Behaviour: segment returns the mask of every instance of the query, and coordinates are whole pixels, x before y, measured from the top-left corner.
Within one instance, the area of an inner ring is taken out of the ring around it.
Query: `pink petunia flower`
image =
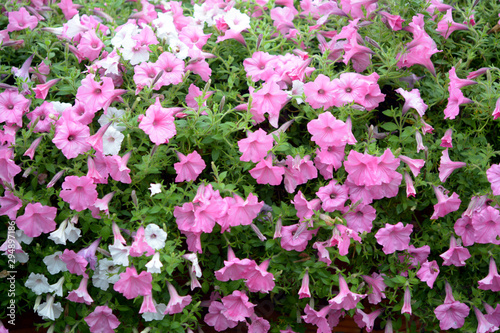
[[[446,13],[441,20],[441,21],[438,22],[436,30],[446,39],[449,37],[452,32],[459,30],[468,30],[468,26],[464,24],[457,23],[453,21],[452,13],[452,9],[448,9]]]
[[[489,268],[489,272],[487,276],[483,279],[479,281],[478,280],[479,287],[477,288],[484,290],[490,290],[494,292],[496,292],[500,291],[500,276],[498,273],[496,264],[493,257],[490,257]]]
[[[423,117],[428,107],[424,102],[420,96],[420,92],[418,89],[414,89],[409,92],[406,91],[401,88],[394,90],[402,95],[405,99],[405,103],[403,107],[402,112],[404,115],[411,108],[415,109],[420,116]]]
[[[84,318],[85,322],[89,325],[91,333],[114,333],[116,328],[121,324],[117,317],[113,314],[111,309],[105,305],[103,306],[97,306],[91,314]]]
[[[10,220],[16,220],[16,216],[18,211],[22,206],[22,202],[21,199],[20,199],[7,189],[6,189],[3,197],[0,197],[0,216],[4,215],[8,216]]]
[[[149,135],[151,141],[157,145],[168,143],[171,138],[175,136],[176,130],[173,116],[169,109],[162,107],[158,96],[155,103],[146,110],[146,115],[140,121],[139,128]]]
[[[274,279],[274,275],[267,271],[270,261],[270,259],[264,261],[259,265],[254,265],[252,270],[251,268],[247,273],[246,282],[245,280],[246,285],[249,289],[249,291],[254,292],[268,293],[274,289],[275,285]]]
[[[26,99],[23,95],[17,92],[17,89],[15,90],[8,89],[1,93],[0,94],[0,123],[4,122],[8,125],[16,125],[20,127],[22,126],[22,117],[28,110],[30,104],[30,100]]]
[[[81,39],[79,44],[78,44],[77,48],[81,53],[85,57],[91,62],[98,58],[101,51],[105,45],[97,36],[95,30],[88,30],[81,35]]]
[[[485,244],[491,243],[494,244],[498,244],[497,237],[500,233],[500,214],[498,210],[490,206],[485,207],[487,208],[482,209],[480,213],[472,214],[472,225],[474,229],[474,240],[476,243]]]
[[[173,54],[169,52],[163,52],[158,58],[155,64],[160,70],[163,70],[163,73],[154,88],[155,90],[159,89],[163,86],[167,86],[171,84],[176,85],[182,82],[184,73],[185,65],[183,61],[179,59]]]
[[[371,288],[371,293],[368,294],[368,299],[369,303],[373,304],[377,304],[381,302],[381,300],[386,298],[384,291],[387,286],[385,283],[383,278],[384,274],[372,273],[372,276],[364,275],[362,277],[365,281]]]
[[[302,279],[301,287],[298,293],[299,297],[299,299],[306,298],[310,298],[311,296],[311,294],[309,288],[309,276],[308,269],[306,269],[306,271]]]
[[[206,164],[197,151],[194,151],[186,156],[179,152],[177,152],[177,155],[180,161],[181,162],[174,163],[174,169],[176,170],[177,176],[175,179],[175,182],[191,181],[195,181],[199,174],[203,171],[206,166]]]
[[[50,132],[52,125],[57,122],[53,119],[58,115],[56,110],[54,108],[52,103],[44,101],[41,106],[37,107],[31,112],[27,114],[27,118],[31,120],[29,124],[28,123],[28,128],[31,128],[34,124],[36,120],[37,122],[32,132],[38,133],[43,132]]]
[[[312,136],[311,140],[317,143],[322,149],[326,149],[331,146],[343,146],[346,144],[355,144],[357,141],[352,134],[351,129],[347,124],[340,120],[338,120],[329,112],[324,112],[319,115],[317,119],[310,121],[307,125],[307,129]]]
[[[244,293],[236,289],[231,295],[226,296],[222,298],[222,303],[226,309],[222,311],[223,315],[229,320],[236,321],[245,321],[245,317],[249,317],[254,314],[254,310],[255,304],[250,303],[248,296]]]
[[[259,184],[280,185],[282,181],[285,171],[284,167],[277,166],[273,166],[273,156],[269,156],[266,158],[261,160],[254,168],[249,171],[251,175],[257,182]]]
[[[317,234],[319,228],[310,231],[307,227],[307,223],[303,222],[302,223],[296,224],[289,226],[283,226],[281,230],[282,235],[281,240],[281,247],[286,250],[290,251],[294,250],[300,252],[304,251],[308,245],[308,241],[312,239],[312,236]]]
[[[80,255],[76,253],[72,250],[65,249],[63,253],[60,257],[61,261],[65,263],[67,268],[70,273],[78,275],[82,275],[84,278],[88,278],[88,274],[85,271],[88,264],[88,261]]]
[[[230,320],[222,313],[227,310],[225,306],[220,302],[212,301],[210,304],[208,311],[204,318],[205,322],[206,323],[214,328],[216,331],[221,332],[225,331],[229,328],[233,328],[238,325],[238,321]]]
[[[435,260],[430,262],[428,261],[422,264],[421,268],[417,271],[417,276],[422,282],[426,282],[428,286],[432,289],[435,281],[440,272],[439,267],[436,261]]]
[[[79,101],[85,104],[86,108],[93,112],[97,111],[103,108],[106,110],[107,108],[114,98],[116,92],[120,93],[123,91],[114,89],[114,84],[112,79],[108,77],[104,77],[101,81],[97,82],[94,80],[95,76],[94,74],[88,74],[85,79],[81,80],[82,85],[78,88],[77,92],[76,97]]]
[[[398,31],[402,29],[402,24],[405,20],[400,17],[399,15],[395,15],[389,14],[390,13],[384,11],[380,11],[379,13],[382,17],[382,21],[386,26],[394,31]]]
[[[467,166],[465,162],[457,162],[451,161],[449,157],[448,148],[446,148],[442,153],[442,155],[440,161],[440,165],[438,169],[439,171],[439,176],[440,180],[444,183],[454,170]]]
[[[239,151],[243,153],[240,159],[242,161],[258,163],[262,159],[266,157],[268,152],[272,149],[273,145],[273,137],[269,135],[263,130],[259,128],[256,132],[247,132],[247,138],[239,140],[238,143]]]
[[[57,209],[53,207],[43,205],[37,202],[36,204],[28,203],[22,216],[17,217],[16,222],[19,229],[23,230],[25,234],[29,237],[37,237],[44,233],[50,233],[56,229],[56,224],[54,221],[57,213]]]
[[[339,310],[341,309],[348,310],[356,308],[357,303],[362,299],[366,297],[366,294],[357,294],[350,291],[346,281],[343,276],[339,273],[339,290],[340,288],[339,294],[332,299],[329,300],[329,302],[331,309],[335,309]]]
[[[320,74],[313,82],[309,82],[304,85],[304,93],[306,97],[306,102],[310,104],[312,108],[318,109],[322,107],[325,110],[333,106],[335,102],[336,96],[335,90],[335,86],[327,76]]]
[[[320,187],[316,195],[321,199],[322,203],[322,207],[324,211],[328,212],[332,212],[336,210],[342,211],[345,203],[348,198],[348,190],[347,186],[338,184],[336,180],[331,180],[328,186]]]
[[[220,281],[226,281],[233,280],[246,279],[251,271],[255,270],[256,263],[252,260],[248,259],[240,259],[235,256],[234,252],[230,246],[228,248],[228,260],[224,262],[224,267],[219,270],[215,272],[215,277]]]
[[[12,160],[13,154],[10,149],[0,149],[0,181],[8,183],[13,184],[15,175],[21,172],[21,168]]]
[[[466,266],[465,260],[469,259],[471,256],[468,250],[462,246],[458,246],[455,237],[452,236],[450,239],[450,249],[439,256],[444,260],[443,266],[448,266],[453,265],[457,267]]]
[[[81,211],[86,209],[93,205],[96,202],[98,195],[95,184],[93,183],[92,179],[86,176],[79,177],[75,176],[67,176],[64,181],[62,185],[62,189],[63,189],[60,193],[60,197],[66,202],[70,204],[70,208],[77,211]]]
[[[458,210],[461,203],[461,201],[456,193],[453,193],[451,197],[448,197],[445,193],[446,190],[441,186],[437,187],[438,186],[433,186],[434,191],[438,200],[438,203],[434,205],[434,212],[430,219],[434,220],[445,216],[449,213]]]
[[[62,152],[65,157],[69,159],[74,158],[88,151],[91,147],[86,141],[90,135],[90,131],[89,127],[80,123],[72,121],[71,119],[64,117],[56,123],[56,128],[54,137],[52,141]]]
[[[22,6],[19,11],[12,11],[7,13],[9,23],[6,30],[9,32],[18,31],[22,30],[27,29],[33,30],[38,24],[38,20],[36,16],[30,15],[28,11]]]
[[[445,302],[434,310],[436,317],[440,322],[440,328],[443,330],[448,330],[451,328],[457,329],[462,327],[464,325],[465,319],[468,315],[470,310],[466,305],[455,300],[453,296],[451,287],[447,281],[445,286],[446,294]]]
[[[491,188],[493,192],[493,195],[500,195],[500,164],[493,164],[486,172],[487,178],[491,185]]]
[[[373,226],[372,223],[376,217],[376,210],[372,206],[360,204],[354,210],[347,213],[344,217],[347,227],[355,231],[360,233],[365,232],[370,233]]]
[[[113,289],[118,292],[122,293],[127,299],[131,299],[135,298],[140,295],[143,296],[151,294],[152,290],[152,277],[151,273],[144,271],[138,274],[134,267],[127,267],[125,272],[120,274],[120,280],[114,284]]]
[[[291,202],[294,206],[297,211],[297,216],[300,220],[299,221],[301,222],[312,217],[314,213],[314,211],[318,211],[320,207],[320,199],[314,199],[308,202],[303,194],[300,189]]]
[[[321,310],[317,311],[312,308],[308,303],[304,310],[305,315],[301,316],[302,319],[304,319],[304,322],[317,326],[317,332],[322,333],[331,332],[331,327],[329,322],[327,319],[328,314],[332,311],[331,306],[324,306]]]
[[[269,122],[273,127],[278,128],[278,124],[279,112],[288,100],[288,95],[285,91],[281,90],[279,85],[275,81],[271,81],[263,84],[261,89],[251,92],[252,100],[252,109],[258,109],[259,114],[263,115],[268,112],[269,118]]]
[[[473,306],[473,309],[475,313],[478,324],[477,328],[476,333],[487,333],[497,331],[499,328],[494,325],[487,320],[483,314],[477,307]]]
[[[174,286],[167,281],[167,285],[170,296],[170,299],[168,303],[165,311],[164,314],[168,314],[172,315],[177,313],[181,313],[184,308],[191,303],[192,299],[193,298],[189,295],[185,296],[179,296]]]
[[[408,249],[410,238],[413,228],[413,224],[407,224],[405,227],[402,222],[398,222],[395,226],[387,223],[384,228],[379,229],[375,236],[377,243],[383,246],[383,252],[386,254],[394,253],[397,250],[401,251]]]
[[[356,315],[354,315],[354,320],[360,329],[366,327],[366,331],[368,332],[372,332],[375,323],[375,319],[383,312],[383,309],[379,309],[374,311],[369,314],[366,313],[359,309],[356,309]]]
[[[471,99],[465,97],[462,92],[458,87],[454,87],[450,85],[448,90],[450,95],[448,99],[448,103],[444,111],[445,116],[444,119],[454,119],[459,114],[460,110],[460,105],[474,103]]]
[[[329,179],[333,178],[333,169],[337,170],[341,167],[344,160],[345,152],[345,145],[340,146],[331,146],[326,149],[316,149],[316,156],[314,160],[315,167],[317,168],[320,173],[325,179]]]
[[[274,61],[275,57],[270,55],[266,52],[257,51],[253,53],[251,58],[248,58],[243,61],[244,68],[247,74],[246,75],[247,77],[251,77],[252,81],[256,82],[260,80],[267,81],[274,73]]]
[[[89,294],[87,288],[88,280],[89,279],[84,277],[81,281],[79,286],[78,289],[71,291],[67,297],[66,298],[71,301],[73,302],[80,303],[84,303],[88,305],[89,305],[94,302],[92,298]]]

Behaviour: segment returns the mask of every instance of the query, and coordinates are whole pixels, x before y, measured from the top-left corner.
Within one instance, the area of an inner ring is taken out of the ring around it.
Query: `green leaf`
[[[398,126],[395,123],[389,122],[379,125],[385,130],[390,131],[394,131],[398,130]]]

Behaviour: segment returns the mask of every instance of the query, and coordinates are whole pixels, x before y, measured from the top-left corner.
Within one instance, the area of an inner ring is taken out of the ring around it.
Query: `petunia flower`
[[[486,175],[489,182],[490,182],[492,191],[493,191],[493,195],[500,195],[500,164],[494,164],[486,171]]]
[[[456,193],[453,193],[451,197],[449,197],[444,193],[445,189],[441,186],[437,187],[438,186],[433,186],[434,191],[438,200],[438,203],[434,205],[434,212],[430,219],[434,220],[445,216],[449,213],[458,210],[461,203],[461,201]]]
[[[146,227],[144,231],[144,239],[149,246],[156,250],[159,250],[165,247],[165,242],[167,238],[167,233],[157,225],[153,223],[149,223]]]
[[[500,214],[498,210],[490,206],[486,206],[480,213],[472,214],[472,224],[474,231],[474,240],[476,243],[485,244],[491,243],[494,244],[498,244],[497,237],[500,233]]]
[[[357,294],[350,291],[346,281],[343,276],[339,273],[339,290],[340,288],[339,294],[332,299],[329,300],[330,308],[333,309],[341,309],[348,310],[356,308],[357,303],[362,299],[366,297],[366,294]]]
[[[268,151],[272,149],[273,145],[273,137],[269,135],[263,130],[259,128],[256,132],[247,132],[247,138],[239,140],[238,143],[239,151],[243,154],[240,158],[241,161],[251,162],[258,163],[259,161],[267,156]]]
[[[66,298],[71,301],[79,303],[84,303],[88,305],[89,305],[94,302],[92,298],[89,294],[87,290],[88,278],[84,277],[81,281],[79,286],[78,289],[71,291],[67,297]]]
[[[194,151],[186,156],[179,152],[177,152],[177,155],[180,161],[181,162],[174,163],[174,168],[176,171],[177,175],[174,182],[192,181],[196,180],[199,174],[203,171],[206,166],[205,162],[197,151]]]
[[[452,13],[452,9],[448,9],[446,13],[440,21],[438,22],[436,30],[447,40],[451,33],[457,30],[468,30],[468,26],[464,24],[457,23],[453,21]]]
[[[269,156],[266,158],[261,160],[254,168],[249,171],[252,177],[256,180],[258,184],[280,185],[282,181],[285,172],[284,167],[277,166],[273,166],[273,156]]]
[[[300,223],[289,226],[283,226],[281,230],[282,235],[281,240],[281,247],[286,250],[290,251],[294,250],[300,252],[304,251],[308,244],[308,241],[312,239],[312,236],[317,234],[319,228],[313,230],[309,230],[305,221]]]
[[[56,224],[54,221],[57,213],[57,209],[53,207],[42,205],[38,202],[34,204],[30,203],[26,206],[24,214],[16,219],[16,223],[19,229],[23,230],[27,236],[32,237],[37,237],[44,233],[48,233],[54,231],[56,228]]]
[[[81,211],[87,209],[96,202],[98,194],[96,190],[96,186],[93,182],[92,179],[86,176],[79,177],[75,176],[67,176],[64,181],[62,185],[62,189],[63,189],[60,193],[60,197],[66,202],[70,203],[70,208],[77,211]]]
[[[224,281],[244,279],[248,278],[248,274],[254,270],[256,265],[255,261],[248,259],[240,259],[235,256],[234,252],[231,247],[228,247],[228,260],[224,262],[224,267],[219,270],[215,271],[215,277],[220,281]]]
[[[306,298],[310,298],[311,296],[311,294],[309,288],[309,276],[308,269],[306,269],[306,271],[302,279],[301,288],[300,288],[298,293],[299,297],[299,299]]]
[[[38,24],[38,20],[36,16],[30,15],[26,8],[22,7],[17,11],[13,11],[7,12],[8,20],[8,24],[6,30],[9,32],[18,31],[22,30],[27,29],[33,30]]]
[[[371,276],[366,275],[362,275],[362,277],[366,283],[370,286],[371,291],[368,295],[368,299],[369,303],[373,304],[377,304],[381,302],[381,300],[386,298],[384,291],[387,286],[385,283],[383,278],[384,274],[379,274],[374,272]]]
[[[458,162],[452,161],[449,157],[448,148],[446,148],[442,153],[442,155],[440,161],[440,165],[438,169],[439,171],[439,176],[440,180],[444,183],[454,170],[467,166],[465,162]]]
[[[304,85],[304,93],[306,97],[306,102],[310,104],[313,108],[317,109],[323,107],[324,111],[325,110],[331,107],[335,104],[336,95],[335,90],[335,86],[332,82],[326,75],[320,74],[313,82],[309,82]]]
[[[152,273],[161,273],[161,267],[163,267],[163,265],[160,260],[160,254],[159,252],[155,252],[155,253],[150,261],[145,265],[147,269],[147,272]]]
[[[23,95],[17,92],[17,90],[7,89],[0,94],[0,123],[4,122],[8,125],[12,125],[14,124],[20,127],[22,126],[22,117],[25,113],[29,111],[30,100],[26,99]]]
[[[370,233],[373,227],[372,223],[376,217],[376,210],[372,206],[360,204],[354,210],[349,212],[344,215],[346,222],[347,227],[355,231],[360,233],[365,232]]]
[[[398,222],[395,226],[387,223],[384,228],[379,229],[375,236],[377,243],[383,246],[383,251],[386,255],[393,253],[397,250],[401,251],[408,249],[410,239],[410,235],[413,229],[413,225],[408,223],[405,227],[402,222]]]
[[[57,251],[50,255],[46,256],[43,260],[50,274],[54,275],[60,272],[68,271],[67,267],[65,262],[61,260],[62,251]]]
[[[431,262],[427,261],[421,265],[420,269],[417,272],[417,276],[422,282],[426,282],[428,286],[432,289],[435,281],[440,272],[439,267],[436,261],[435,260],[431,261]]]
[[[407,286],[404,293],[404,301],[403,306],[401,310],[401,314],[405,313],[412,314],[411,299],[411,293],[409,287],[410,286]]]
[[[91,314],[84,318],[85,322],[89,325],[91,333],[114,333],[116,328],[121,324],[117,317],[113,314],[111,309],[106,305],[103,306],[97,306]]]
[[[5,189],[4,196],[0,198],[0,215],[4,215],[8,216],[10,220],[16,220],[17,213],[20,208],[22,207],[22,203],[21,199],[20,199],[7,189]]]
[[[403,115],[411,108],[415,109],[420,116],[423,117],[428,107],[421,98],[419,89],[414,89],[409,92],[402,89],[403,88],[399,88],[394,90],[404,97],[405,101],[402,111]]]
[[[440,322],[440,328],[443,330],[448,330],[451,328],[457,329],[463,327],[465,319],[468,315],[470,310],[466,305],[455,300],[453,296],[451,287],[447,281],[445,287],[446,293],[446,297],[444,303],[436,308],[434,311],[436,317]]]
[[[49,294],[47,294],[46,298],[46,302],[43,303],[38,306],[36,310],[38,314],[39,315],[44,319],[56,320],[62,313],[63,309],[60,303],[61,302],[54,303],[55,299],[53,295]]]
[[[450,241],[450,249],[439,256],[444,260],[443,266],[448,266],[453,265],[457,267],[464,266],[466,265],[465,260],[469,259],[471,256],[467,248],[457,245],[456,237],[451,236]]]
[[[479,288],[479,289],[486,290],[490,290],[494,292],[496,292],[500,291],[500,276],[498,273],[496,264],[493,257],[490,257],[489,268],[489,272],[487,276],[483,279],[479,281],[478,280]]]
[[[274,279],[274,275],[267,271],[270,261],[270,259],[264,261],[259,265],[252,266],[254,267],[248,271],[246,275],[246,279],[245,283],[251,292],[255,292],[268,293],[273,290],[275,284]]]
[[[227,310],[225,306],[220,302],[216,301],[211,301],[208,311],[204,318],[205,323],[213,327],[216,331],[221,332],[225,331],[229,328],[233,328],[238,325],[238,321],[233,320],[226,318],[226,316],[222,313]]]
[[[80,255],[76,253],[72,250],[65,249],[63,253],[59,258],[65,263],[67,268],[70,273],[78,275],[83,275],[81,276],[89,278],[86,272],[85,272],[88,261]]]
[[[173,116],[169,109],[162,107],[158,96],[155,103],[146,110],[146,115],[140,120],[139,128],[149,135],[151,141],[157,145],[168,143],[171,138],[175,136],[176,132],[176,129]]]
[[[50,292],[50,286],[48,282],[48,279],[42,274],[29,273],[31,274],[29,276],[25,283],[25,286],[32,290],[35,294],[39,295]]]
[[[366,331],[368,332],[372,332],[375,323],[375,319],[383,312],[383,309],[379,309],[374,311],[369,314],[366,313],[359,309],[356,309],[356,315],[354,315],[354,320],[360,329],[366,327]]]
[[[120,280],[114,284],[113,289],[118,292],[122,293],[127,299],[131,299],[135,298],[140,295],[143,296],[151,294],[152,290],[152,277],[151,273],[144,271],[138,274],[135,268],[127,267],[125,272],[120,274]]]
[[[357,141],[352,134],[351,129],[347,124],[340,120],[338,120],[329,112],[324,112],[319,115],[317,119],[310,121],[307,125],[307,129],[312,136],[311,140],[317,143],[322,149],[326,149],[331,146],[345,146],[345,144],[355,144]]]
[[[477,307],[473,306],[473,309],[475,313],[478,324],[477,328],[476,333],[487,333],[497,331],[499,328],[494,325],[487,320],[483,314]]]
[[[73,121],[70,119],[64,117],[57,122],[54,137],[52,141],[55,144],[57,148],[61,150],[63,154],[67,159],[71,159],[90,150],[91,146],[86,141],[90,136],[90,131],[89,127],[80,123]]]
[[[168,314],[172,315],[177,313],[181,313],[184,308],[185,307],[190,304],[192,299],[190,295],[184,296],[179,296],[174,286],[167,281],[167,285],[170,296],[170,299],[167,305],[167,307],[164,313],[164,314]]]
[[[254,313],[254,309],[255,305],[250,302],[248,296],[244,293],[238,290],[236,290],[231,294],[222,298],[222,303],[226,309],[221,312],[228,319],[234,321],[245,321],[245,318],[250,317]]]

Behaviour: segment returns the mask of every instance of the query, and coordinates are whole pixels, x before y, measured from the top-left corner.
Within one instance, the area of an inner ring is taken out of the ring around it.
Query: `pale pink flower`
[[[281,230],[282,234],[281,241],[281,247],[286,250],[290,251],[294,250],[300,252],[304,251],[308,245],[308,241],[312,239],[313,235],[316,235],[319,229],[311,230],[307,229],[307,223],[303,222],[302,223],[296,224],[289,226],[283,226]]]
[[[465,97],[462,92],[458,87],[454,87],[450,85],[448,90],[450,95],[448,101],[448,103],[444,111],[445,116],[444,119],[454,119],[459,114],[460,110],[460,105],[474,103],[471,99]]]
[[[95,30],[88,30],[81,35],[81,39],[79,44],[78,44],[77,48],[81,53],[85,57],[91,62],[97,58],[98,58],[101,51],[105,44],[97,36]]]
[[[477,288],[484,290],[490,290],[494,292],[496,292],[500,291],[500,276],[498,273],[496,264],[493,257],[490,257],[489,268],[489,272],[487,276],[483,279],[479,281],[478,280],[479,287]]]
[[[451,287],[447,281],[445,286],[446,294],[445,302],[434,310],[436,317],[440,322],[440,328],[443,330],[449,330],[451,327],[456,329],[461,328],[464,324],[465,319],[468,315],[470,310],[466,305],[455,300],[453,296]]]
[[[261,160],[267,156],[268,151],[272,149],[273,145],[273,137],[269,135],[263,130],[259,128],[256,132],[247,132],[247,138],[239,140],[238,143],[239,151],[243,153],[240,159],[242,161],[258,163]]]
[[[498,331],[499,328],[488,321],[483,314],[477,307],[473,306],[473,307],[476,317],[478,323],[478,327],[477,328],[476,333],[487,333],[491,332]]]
[[[371,293],[368,294],[368,301],[372,304],[376,304],[380,303],[382,298],[386,298],[384,291],[387,286],[384,281],[383,276],[386,275],[376,273],[372,273],[372,276],[364,275],[362,277],[365,281],[371,288]]]
[[[411,299],[411,293],[408,285],[405,290],[404,297],[404,302],[403,306],[401,310],[401,314],[405,313],[412,314]]]
[[[406,91],[401,88],[394,90],[404,97],[405,101],[402,112],[404,114],[411,108],[415,109],[422,118],[428,107],[424,102],[420,96],[420,92],[418,89],[414,89],[409,92]]]
[[[313,216],[314,212],[320,210],[320,199],[314,199],[308,202],[305,197],[299,189],[299,191],[291,202],[294,206],[297,211],[297,217],[299,217],[300,221],[304,221],[305,219],[309,219]]]
[[[472,214],[472,225],[474,229],[474,239],[476,243],[487,244],[489,243],[498,244],[497,237],[500,233],[500,220],[499,211],[491,206],[487,206],[478,214]]]
[[[343,276],[339,273],[339,288],[340,290],[338,295],[332,299],[329,300],[330,308],[339,310],[341,309],[348,310],[356,308],[357,303],[362,299],[366,297],[366,294],[357,294],[350,291],[346,281]]]
[[[435,281],[440,271],[437,263],[435,260],[430,262],[428,261],[422,264],[421,268],[417,271],[417,276],[422,282],[426,282],[428,286],[432,289]]]
[[[260,80],[267,81],[274,73],[274,56],[269,55],[269,53],[265,52],[258,51],[253,53],[251,58],[248,58],[243,61],[244,68],[247,74],[246,75],[247,77],[251,77],[252,81],[256,82]]]
[[[365,232],[370,233],[373,226],[372,223],[376,217],[376,210],[372,206],[360,204],[354,210],[347,213],[344,217],[347,227],[355,231],[360,233]]]
[[[159,89],[163,86],[167,86],[171,84],[176,85],[182,82],[184,71],[185,66],[183,61],[179,59],[173,54],[169,52],[163,52],[158,58],[155,64],[160,70],[163,70],[163,73],[157,84],[154,88],[155,90]]]
[[[324,111],[325,110],[333,106],[335,102],[336,98],[335,86],[332,82],[326,75],[320,74],[315,80],[315,81],[304,84],[304,93],[306,97],[306,102],[310,104],[313,108],[317,109],[323,107]]]
[[[285,171],[284,167],[277,166],[273,166],[273,159],[271,155],[266,158],[261,160],[254,168],[249,171],[251,175],[257,182],[259,184],[280,185],[282,181]]]
[[[41,106],[37,107],[31,112],[27,114],[27,118],[31,120],[27,127],[31,129],[36,120],[36,124],[32,132],[38,133],[43,132],[50,132],[51,128],[57,122],[53,119],[58,115],[54,108],[52,103],[44,101]]]
[[[12,160],[13,156],[11,149],[0,149],[0,181],[12,184],[14,183],[14,178],[17,174],[21,172],[21,168]]]
[[[83,103],[84,103],[87,109],[92,112],[98,111],[102,108],[107,109],[107,108],[114,98],[116,92],[121,92],[121,90],[115,90],[113,81],[111,78],[107,77],[102,78],[102,81],[97,82],[94,80],[95,76],[94,74],[88,74],[85,79],[81,80],[82,85],[77,90],[76,98]]]
[[[0,197],[0,215],[4,215],[8,216],[10,220],[16,220],[16,216],[18,211],[22,206],[22,202],[21,199],[20,199],[7,189],[6,189],[3,197]]]
[[[236,289],[231,295],[226,296],[222,298],[222,303],[226,309],[221,312],[228,319],[234,321],[245,321],[245,317],[249,317],[254,314],[254,310],[255,304],[250,303],[248,296],[244,293]]]
[[[268,113],[269,117],[269,122],[273,127],[277,128],[278,124],[279,112],[286,103],[288,99],[288,95],[285,91],[281,90],[279,85],[275,81],[271,81],[263,84],[260,89],[255,91],[251,93],[252,99],[252,108],[259,110],[258,112],[263,115],[263,114]]]
[[[233,328],[238,325],[238,321],[230,320],[222,313],[227,310],[225,306],[220,302],[212,301],[209,306],[208,313],[204,316],[205,323],[215,328],[216,331],[221,332],[225,331],[229,328]]]
[[[302,279],[302,282],[301,287],[298,293],[299,297],[299,299],[306,298],[310,298],[311,296],[311,294],[309,288],[309,276],[308,269],[306,269],[306,271]]]
[[[322,208],[327,212],[332,212],[336,210],[342,211],[345,203],[348,198],[348,190],[347,186],[338,184],[336,180],[332,180],[327,186],[320,187],[316,195],[321,199],[322,203]]]
[[[184,308],[185,307],[191,303],[192,299],[190,295],[184,296],[179,296],[174,286],[167,281],[167,285],[170,296],[170,299],[168,303],[165,311],[164,314],[168,314],[172,315],[177,313],[181,313]]]
[[[437,30],[446,40],[450,35],[451,33],[457,30],[468,30],[468,29],[467,25],[454,22],[453,20],[452,13],[452,9],[448,9],[446,13],[441,20],[441,21],[438,22],[436,31]]]
[[[57,213],[57,209],[53,207],[41,205],[41,204],[37,202],[33,204],[28,203],[22,216],[17,217],[16,222],[19,229],[23,230],[26,235],[30,237],[37,237],[44,233],[50,233],[56,229],[56,224],[54,221]]]
[[[168,143],[171,138],[175,136],[176,130],[173,116],[169,109],[162,107],[158,97],[157,96],[155,104],[151,105],[146,111],[146,115],[140,121],[139,128],[149,135],[151,141],[157,145]]]
[[[368,332],[372,332],[375,323],[375,319],[383,312],[383,309],[379,309],[374,311],[369,314],[366,313],[359,309],[356,309],[356,315],[354,315],[354,320],[360,329],[366,327],[366,331]]]
[[[89,325],[91,333],[114,333],[116,328],[121,324],[117,317],[113,314],[111,309],[106,305],[104,306],[97,306],[91,314],[84,318],[85,322]]]
[[[487,178],[491,185],[491,188],[493,192],[493,195],[500,195],[500,164],[493,164],[486,172]]]
[[[402,29],[402,24],[405,20],[400,17],[399,15],[395,15],[389,14],[390,13],[384,11],[380,11],[379,13],[382,17],[382,21],[386,26],[394,31],[397,31]]]
[[[498,119],[500,116],[500,98],[498,98],[496,102],[495,108],[492,114],[494,120]]]
[[[439,256],[444,260],[443,266],[448,266],[453,265],[457,267],[466,266],[465,260],[469,259],[471,256],[468,250],[462,246],[458,246],[455,237],[452,236],[450,239],[450,249]]]
[[[438,200],[438,203],[434,205],[434,212],[431,218],[433,220],[446,216],[448,213],[453,212],[459,209],[461,202],[458,195],[454,192],[450,198],[446,195],[444,191],[448,192],[441,186],[437,187],[438,186],[433,186],[434,191]]]
[[[71,301],[73,302],[80,303],[84,303],[88,305],[89,305],[94,302],[93,301],[92,297],[88,294],[87,288],[88,278],[84,277],[81,281],[79,286],[78,289],[72,290],[66,298]]]
[[[144,271],[138,274],[135,268],[127,267],[125,272],[120,274],[120,280],[114,284],[113,289],[118,292],[122,293],[127,299],[131,299],[135,298],[140,295],[143,296],[151,294],[152,290],[152,277],[151,273]]]
[[[232,280],[247,279],[248,273],[254,270],[256,265],[255,261],[248,259],[240,259],[235,256],[234,252],[230,246],[228,248],[228,260],[224,262],[224,267],[219,270],[215,271],[215,277],[220,281],[227,281]]]
[[[0,93],[0,123],[4,122],[8,125],[16,125],[20,127],[22,126],[22,116],[29,110],[30,100],[26,99],[22,94],[18,93],[16,87],[16,90],[6,89],[4,92]]]
[[[197,151],[194,151],[186,156],[179,152],[177,152],[177,155],[180,161],[181,162],[174,163],[174,169],[176,170],[177,176],[175,179],[175,182],[191,181],[195,181],[199,174],[203,171],[206,166],[206,164]]]
[[[33,30],[38,24],[38,19],[34,16],[30,15],[28,11],[22,6],[18,11],[12,11],[7,13],[9,23],[8,23],[6,31],[10,32],[23,30],[28,29]]]
[[[270,259],[263,261],[260,265],[256,265],[251,269],[247,272],[245,284],[249,289],[249,291],[254,292],[269,293],[275,287],[274,276],[273,274],[267,271],[270,261]]]
[[[454,170],[467,166],[465,162],[457,162],[451,161],[449,157],[448,148],[446,148],[442,153],[442,155],[440,161],[440,165],[438,169],[439,171],[439,176],[440,180],[444,183]]]
[[[84,176],[80,177],[74,176],[67,176],[64,181],[62,185],[62,190],[59,195],[64,201],[70,203],[70,209],[73,209],[77,211],[81,211],[86,209],[93,205],[96,202],[98,194],[96,190],[96,186],[93,182],[91,178]]]
[[[88,261],[80,255],[76,253],[72,250],[65,249],[63,253],[60,258],[66,265],[67,270],[72,274],[81,275],[86,278],[88,278],[88,274],[86,272],[86,268],[88,264]]]
[[[317,119],[310,121],[307,125],[308,132],[312,134],[311,140],[316,142],[322,149],[326,149],[331,146],[345,146],[345,144],[355,144],[357,141],[352,134],[351,129],[348,124],[336,119],[330,112],[324,112],[319,115]]]
[[[72,0],[61,0],[57,5],[62,11],[64,15],[66,20],[69,20],[78,13],[78,9],[82,6],[81,5],[77,5],[72,2]]]
[[[394,253],[397,249],[400,251],[408,249],[410,239],[410,235],[413,229],[413,225],[408,223],[405,227],[402,222],[398,222],[395,226],[387,223],[384,228],[379,229],[375,236],[377,243],[383,246],[383,252],[386,254]]]

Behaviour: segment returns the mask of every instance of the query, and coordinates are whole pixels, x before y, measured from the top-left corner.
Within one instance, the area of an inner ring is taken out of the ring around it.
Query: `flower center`
[[[14,105],[10,104],[6,107],[10,110],[14,109]]]
[[[348,93],[351,93],[352,92],[352,88],[349,87],[344,90]]]
[[[260,70],[264,70],[265,68],[264,64],[263,66],[262,64],[259,68]]]
[[[45,115],[41,115],[40,118],[41,122],[42,121],[45,119]]]
[[[148,78],[154,78],[155,77],[155,73],[151,72],[151,74],[150,72],[148,76],[150,77]]]
[[[91,46],[92,48],[96,49],[97,48],[97,44],[96,43],[92,43]]]
[[[322,95],[323,94],[326,92],[322,89],[319,89],[318,92],[318,94]]]
[[[173,69],[171,68],[166,68],[165,71],[169,73],[173,71]]]
[[[363,216],[363,212],[359,211],[355,214],[359,217],[362,217]]]
[[[102,92],[103,91],[99,88],[96,88],[94,91],[95,94],[101,94]]]
[[[74,140],[74,136],[72,135],[70,135],[67,140],[69,141],[73,141]]]
[[[332,193],[331,195],[330,193],[330,198],[333,199],[334,199],[338,196],[334,193]]]

